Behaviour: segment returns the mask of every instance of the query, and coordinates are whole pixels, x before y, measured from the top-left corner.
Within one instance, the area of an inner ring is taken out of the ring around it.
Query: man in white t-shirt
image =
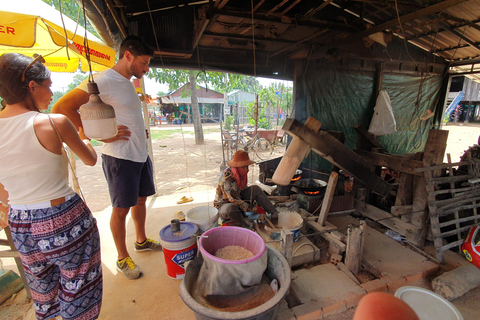
[[[154,53],[152,49],[138,37],[129,36],[122,43],[120,49],[119,60],[113,68],[94,75],[94,80],[97,84],[100,92],[100,97],[104,102],[113,106],[118,126],[118,134],[114,137],[106,140],[102,150],[102,166],[108,185],[113,208],[110,223],[111,230],[118,254],[117,267],[128,279],[136,279],[142,275],[142,271],[134,262],[130,256],[126,244],[126,217],[131,209],[136,234],[135,251],[162,250],[161,244],[147,237],[145,232],[146,212],[146,198],[156,193],[153,178],[152,162],[148,155],[147,142],[147,133],[144,125],[141,102],[130,80],[132,76],[140,78],[148,72],[150,60]],[[75,124],[77,128],[82,126],[78,111],[80,106],[88,102],[87,79],[79,86],[62,97],[52,108],[52,112],[65,114]]]

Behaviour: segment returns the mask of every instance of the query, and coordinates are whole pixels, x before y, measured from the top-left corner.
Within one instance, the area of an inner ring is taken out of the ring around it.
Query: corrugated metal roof
[[[110,32],[112,41],[121,42],[120,33],[135,34],[145,38],[156,51],[153,66],[215,70],[288,79],[292,79],[295,59],[306,59],[310,62],[323,59],[332,60],[354,56],[366,59],[377,59],[379,52],[388,51],[391,38],[407,42],[431,54],[430,62],[450,63],[463,72],[472,68],[456,66],[467,63],[476,63],[480,58],[480,0],[447,0],[443,1],[401,0],[252,0],[211,0],[147,0],[143,1],[129,0],[85,0],[87,7],[95,3],[92,16],[102,16],[107,23],[103,28]],[[409,51],[400,58],[408,60],[420,59]],[[382,41],[387,47],[383,50]]]

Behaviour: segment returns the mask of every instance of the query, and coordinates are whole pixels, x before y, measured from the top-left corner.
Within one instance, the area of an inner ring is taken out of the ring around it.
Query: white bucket
[[[208,206],[199,206],[188,211],[185,217],[186,221],[194,223],[198,226],[202,233],[214,227],[218,227],[218,212],[217,208]]]
[[[300,230],[303,225],[303,219],[301,215],[296,212],[292,211],[282,211],[280,212],[279,213],[277,227],[284,229],[289,230],[293,233],[294,241],[297,241],[299,236],[300,236]]]

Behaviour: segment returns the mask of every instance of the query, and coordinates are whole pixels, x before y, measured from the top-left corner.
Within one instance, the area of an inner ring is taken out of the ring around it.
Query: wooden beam
[[[407,237],[412,234],[416,234],[420,229],[420,228],[412,224],[404,222],[400,219],[387,212],[372,205],[356,200],[355,201],[355,207],[358,212],[379,223],[396,232]]]
[[[349,227],[347,234],[348,236],[347,241],[347,245],[345,259],[345,264],[348,269],[355,275],[360,272],[363,256],[363,252],[365,240],[365,232],[366,224],[364,220],[362,220],[359,227]]]
[[[309,226],[315,230],[316,231],[321,233],[320,235],[325,239],[332,245],[337,248],[339,252],[345,252],[346,250],[346,244],[339,240],[337,236],[333,236],[328,232],[332,232],[336,230],[336,227],[330,223],[326,222],[326,226],[322,226],[318,223],[313,221],[308,221]]]
[[[426,177],[430,178],[440,176],[442,170],[438,169],[437,170],[425,172],[425,177],[413,182],[417,184],[415,187],[419,188],[422,187],[422,190],[415,190],[414,194],[413,211],[411,218],[411,223],[419,228],[419,232],[415,234],[413,240],[407,237],[414,245],[420,248],[424,247],[425,240],[428,229],[428,223],[429,215],[433,214],[433,209],[432,196],[428,194],[436,189],[433,184],[427,183]],[[422,160],[425,167],[442,164],[446,149],[448,134],[448,130],[435,130],[433,129],[429,131]],[[429,210],[425,210],[428,206]]]
[[[364,157],[368,158],[370,163],[376,166],[384,166],[399,172],[407,173],[412,175],[416,175],[423,176],[423,174],[415,170],[418,168],[423,168],[424,165],[422,161],[414,160],[407,158],[409,157],[382,153],[370,152],[361,150],[357,150],[356,153]]]
[[[287,261],[289,266],[291,267],[292,263],[293,251],[293,233],[289,230],[282,229],[281,232],[281,239],[282,237],[281,247],[280,251]]]
[[[300,139],[309,144],[312,149],[330,162],[368,186],[377,193],[383,196],[388,195],[394,188],[372,172],[370,168],[370,164],[361,157],[351,150],[325,131],[320,131],[318,134],[308,128],[295,119],[287,119],[284,124],[283,129],[291,135]]]
[[[322,203],[321,210],[317,221],[320,225],[325,226],[325,224],[327,217],[328,213],[329,213],[333,198],[336,189],[338,178],[338,173],[336,172],[332,172],[330,176]]]
[[[333,46],[338,46],[344,44],[348,44],[352,42],[357,41],[372,34],[379,32],[383,32],[385,29],[389,29],[398,25],[401,23],[403,24],[410,21],[421,18],[421,17],[439,12],[449,8],[470,0],[445,0],[447,1],[442,1],[431,6],[418,10],[416,10],[410,13],[378,25],[374,26],[363,31],[344,38],[336,43],[329,46],[329,50]]]
[[[300,138],[294,136],[291,142],[280,162],[277,167],[272,177],[272,181],[278,185],[289,185],[296,171],[304,159],[309,153],[311,148],[309,144]],[[313,117],[308,117],[305,123],[305,127],[315,133],[319,130],[321,126],[321,122],[317,120]]]
[[[357,131],[358,136],[358,140],[357,149],[361,150],[370,151],[372,150],[372,148],[384,149],[382,145],[378,142],[374,135],[370,133],[364,128],[359,125],[358,125],[353,128]]]
[[[302,21],[308,20],[315,14],[319,11],[321,10],[332,2],[334,0],[324,0],[324,3],[323,3],[319,6],[314,9],[312,9],[309,11],[302,17],[299,19]]]

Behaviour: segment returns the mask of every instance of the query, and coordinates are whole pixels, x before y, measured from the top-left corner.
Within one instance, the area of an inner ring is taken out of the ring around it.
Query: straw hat
[[[227,162],[228,167],[242,167],[254,164],[254,161],[250,160],[249,157],[248,152],[242,150],[238,150],[234,155],[233,159]]]

